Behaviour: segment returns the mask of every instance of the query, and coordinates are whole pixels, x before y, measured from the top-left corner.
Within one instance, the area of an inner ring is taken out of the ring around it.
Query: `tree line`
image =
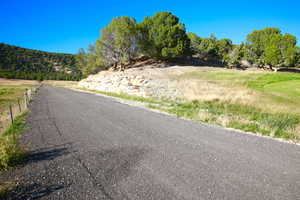
[[[218,39],[213,34],[208,38],[201,37],[194,33],[187,33],[184,24],[180,22],[179,18],[170,12],[160,12],[151,17],[145,17],[141,23],[137,23],[134,18],[126,16],[114,18],[101,32],[100,38],[96,41],[94,45],[90,45],[87,49],[80,49],[76,58],[78,67],[85,75],[113,66],[116,68],[118,66],[122,69],[124,65],[132,62],[143,56],[144,57],[167,61],[178,60],[186,60],[202,62],[215,63],[225,66],[234,67],[246,64],[259,67],[295,67],[300,66],[300,48],[296,46],[297,41],[295,36],[288,33],[284,34],[277,28],[266,28],[262,30],[256,30],[247,35],[246,41],[238,45],[233,43],[230,39]]]
[[[33,50],[19,47],[2,43],[0,43],[0,77],[7,78],[39,80],[49,79],[50,80],[80,80],[82,77],[82,73],[77,67],[75,56],[71,54],[55,53],[51,53],[37,50]]]

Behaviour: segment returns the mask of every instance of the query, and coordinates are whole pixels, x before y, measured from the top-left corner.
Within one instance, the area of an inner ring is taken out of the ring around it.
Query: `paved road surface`
[[[29,160],[24,166],[5,174],[0,178],[18,181],[20,185],[11,195],[11,199],[110,199],[131,199],[160,200],[176,199],[180,200],[189,199],[226,199],[230,200],[253,199],[288,199],[293,200],[300,199],[300,146],[236,132],[176,118],[174,117],[119,103],[109,98],[102,97],[91,94],[78,92],[67,89],[43,86],[31,106],[32,111],[29,116],[28,121],[32,129],[25,132],[23,141],[30,145],[32,152]]]

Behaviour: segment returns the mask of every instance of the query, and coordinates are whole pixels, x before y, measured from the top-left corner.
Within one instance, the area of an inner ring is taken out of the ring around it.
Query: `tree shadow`
[[[58,145],[46,148],[39,149],[31,152],[29,153],[28,154],[24,164],[29,164],[36,163],[42,161],[47,161],[52,160],[58,157],[69,154],[68,148],[66,146],[69,144],[61,144],[63,145]]]
[[[125,67],[126,69],[137,68],[141,68],[148,66],[148,67],[151,66],[151,68],[166,68],[176,66],[180,66],[184,67],[185,66],[204,67],[215,67],[224,68],[225,66],[225,64],[220,61],[216,60],[210,60],[206,61],[202,59],[196,58],[176,58],[178,59],[174,59],[166,61],[161,61],[153,59],[149,59],[143,60],[142,61],[126,65]]]
[[[300,73],[300,69],[292,68],[281,68],[276,71],[278,72],[289,72],[296,73]]]
[[[24,199],[28,200],[35,199],[39,199],[48,195],[54,192],[62,189],[66,187],[63,185],[58,184],[56,185],[49,185],[33,184],[29,184],[27,185],[19,185],[8,190],[5,195],[4,198],[8,200],[17,200]]]
[[[37,183],[31,184],[27,184],[23,183],[21,184],[11,188],[5,192],[5,196],[4,199],[9,199],[7,200],[16,199],[39,199],[43,197],[47,196],[56,191],[62,189],[67,186],[60,184],[42,185]],[[69,144],[65,143],[67,144],[55,145],[50,147],[38,149],[35,150],[27,153],[26,157],[22,166],[33,164],[35,164],[42,161],[50,161],[62,156],[70,153],[71,152],[67,149]]]
[[[197,58],[191,57],[193,58],[180,58],[176,59],[176,58],[172,60],[167,63],[166,67],[177,65],[178,66],[186,66],[203,67],[215,67],[224,68],[225,66],[225,64],[220,61],[216,59],[206,60],[198,58]]]
[[[143,148],[139,146],[130,146],[116,147],[105,149],[100,149],[89,151],[79,151],[75,153],[68,150],[68,144],[61,145],[58,145],[47,148],[38,149],[30,153],[27,158],[26,164],[34,164],[40,162],[46,161],[46,162],[71,153],[75,155],[71,156],[80,162],[82,167],[86,170],[94,185],[105,195],[107,199],[114,199],[114,194],[116,194],[116,190],[114,186],[121,182],[127,178],[134,175],[142,160],[144,160],[150,149]],[[55,196],[55,192],[59,190],[63,190],[71,185],[66,185],[57,183],[51,184],[36,184],[38,183],[30,184],[23,183],[8,190],[4,199],[10,200],[19,199],[41,199]]]

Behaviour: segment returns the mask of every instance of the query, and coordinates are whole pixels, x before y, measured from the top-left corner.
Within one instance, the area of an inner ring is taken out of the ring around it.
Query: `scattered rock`
[[[161,76],[159,69],[151,68],[145,68],[141,70],[137,68],[135,69],[129,69],[122,72],[118,72],[104,71],[99,73],[95,75],[92,75],[85,79],[79,82],[79,86],[90,89],[108,92],[121,93],[126,93],[132,95],[140,96],[145,97],[162,97],[172,99],[180,97],[180,93],[176,87],[176,85],[171,83],[169,79],[166,77]]]

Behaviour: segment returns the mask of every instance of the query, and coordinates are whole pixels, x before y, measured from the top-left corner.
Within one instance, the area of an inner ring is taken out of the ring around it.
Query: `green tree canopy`
[[[103,61],[102,56],[99,56],[99,52],[97,52],[95,46],[90,44],[86,52],[84,49],[79,49],[79,51],[76,57],[77,65],[78,67],[84,75],[86,75],[97,72],[101,69],[104,68],[105,64]]]
[[[190,40],[190,49],[192,54],[196,54],[199,53],[199,47],[201,43],[202,39],[196,34],[191,32],[187,34],[187,35]]]
[[[11,45],[0,43],[0,77],[8,78],[25,79],[37,79],[41,80],[45,79],[49,79],[52,74],[60,74],[61,76],[72,77],[77,80],[81,78],[81,73],[76,64],[75,55],[70,54],[56,53],[51,53],[43,51],[29,49]]]
[[[211,59],[220,60],[224,62],[230,51],[232,51],[233,47],[232,41],[229,39],[222,39],[218,40],[214,34],[211,34],[209,38],[201,38],[194,33],[188,33],[188,36],[191,42],[190,46],[192,53],[197,55],[201,58],[199,59],[204,59],[208,60]]]
[[[159,59],[170,59],[174,58],[181,57],[188,54],[189,52],[190,41],[186,33],[184,24],[179,22],[179,18],[174,15],[170,12],[160,12],[156,13],[154,17],[146,17],[140,25],[141,34],[140,37],[140,45],[143,52],[147,56]]]
[[[187,33],[184,24],[180,23],[179,18],[170,12],[158,12],[152,17],[145,17],[143,21],[139,24],[136,23],[135,19],[127,16],[114,18],[101,32],[100,38],[96,42],[95,46],[91,46],[87,51],[80,50],[77,56],[76,60],[81,71],[86,75],[107,67],[120,65],[120,68],[134,60],[140,56],[161,60],[171,60],[175,58],[190,58],[191,63],[203,63],[219,65],[223,64],[227,64],[231,66],[237,66],[241,64],[245,66],[255,65],[260,67],[269,66],[269,68],[283,66],[300,66],[300,48],[296,46],[297,42],[296,37],[288,33],[282,34],[281,30],[277,28],[267,28],[260,30],[255,30],[251,33],[247,35],[246,41],[238,45],[234,45],[230,39],[219,39],[213,34],[206,38],[200,37],[194,33]],[[64,60],[64,66],[70,64],[68,59]],[[39,65],[32,65],[31,68],[36,69]],[[54,63],[50,63],[47,65],[54,65]],[[11,65],[12,69],[17,67]]]
[[[253,56],[252,57],[252,62],[263,65],[278,66],[293,66],[296,62],[296,50],[295,46],[297,42],[295,36],[288,34],[282,35],[280,29],[276,28],[266,28],[261,30],[256,30],[247,36],[247,41],[248,55],[245,59],[251,59],[249,55]]]
[[[98,56],[103,58],[104,62],[109,65],[119,63],[121,64],[125,62],[129,61],[136,56],[137,52],[138,44],[138,32],[137,25],[135,19],[125,16],[123,17],[114,18],[110,24],[101,31],[101,35],[100,39],[96,41],[96,52]]]

